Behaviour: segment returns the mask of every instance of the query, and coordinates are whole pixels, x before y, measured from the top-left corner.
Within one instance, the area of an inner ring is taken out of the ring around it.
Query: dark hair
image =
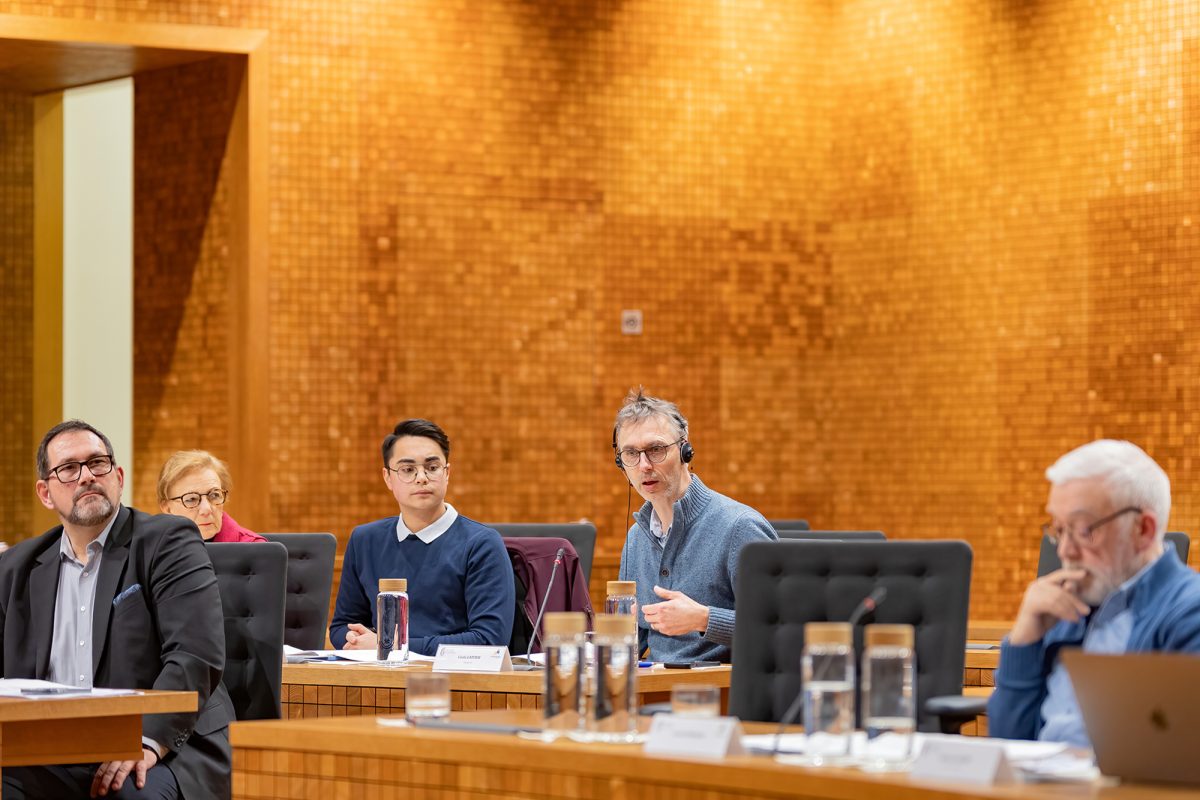
[[[41,440],[36,453],[36,468],[39,479],[44,480],[48,479],[50,471],[48,455],[48,445],[61,434],[74,431],[85,431],[94,434],[104,443],[107,454],[115,463],[114,451],[111,442],[107,436],[88,423],[77,419],[71,419],[59,423],[50,429]]]
[[[408,419],[397,424],[392,433],[385,437],[382,444],[382,454],[384,465],[388,465],[392,448],[397,439],[407,436],[423,437],[433,440],[441,449],[447,462],[449,462],[450,452],[450,441],[446,433],[437,424],[425,419]]]

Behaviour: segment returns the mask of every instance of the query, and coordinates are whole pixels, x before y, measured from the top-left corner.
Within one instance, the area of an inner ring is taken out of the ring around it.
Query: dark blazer
[[[227,798],[230,794],[231,753],[227,728],[234,715],[229,696],[220,681],[225,661],[223,612],[214,570],[194,524],[178,516],[153,516],[122,506],[107,539],[99,572],[93,615],[93,684],[98,687],[197,691],[199,711],[144,716],[142,733],[169,750],[162,763],[174,773],[184,798]],[[60,525],[40,536],[13,546],[0,564],[0,669],[4,678],[48,678],[63,529]]]

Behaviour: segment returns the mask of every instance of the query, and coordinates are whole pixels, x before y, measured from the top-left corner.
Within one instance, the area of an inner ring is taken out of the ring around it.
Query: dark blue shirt
[[[428,544],[413,536],[397,541],[397,516],[359,526],[352,532],[344,559],[336,604],[329,635],[334,648],[344,648],[348,623],[359,623],[375,629],[375,602],[380,578],[407,578],[410,650],[433,656],[439,644],[508,645],[512,631],[515,597],[512,566],[499,533],[460,515],[446,532]]]

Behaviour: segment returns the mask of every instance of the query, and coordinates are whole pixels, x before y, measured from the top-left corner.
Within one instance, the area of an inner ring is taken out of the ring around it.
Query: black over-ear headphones
[[[680,443],[680,458],[681,462],[687,464],[693,460],[695,453],[694,449],[690,442],[685,439]],[[614,460],[617,468],[623,471],[625,468],[621,459],[621,455],[617,448],[617,433],[618,429],[615,425],[612,434],[612,446],[614,453]],[[680,430],[686,431],[686,423],[682,417],[676,414],[672,415]]]

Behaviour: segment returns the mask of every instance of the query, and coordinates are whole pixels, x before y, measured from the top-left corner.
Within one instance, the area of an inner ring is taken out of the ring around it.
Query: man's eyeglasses
[[[1094,532],[1101,527],[1127,513],[1142,513],[1142,509],[1138,507],[1126,507],[1089,525],[1077,524],[1070,526],[1052,523],[1046,523],[1041,526],[1042,532],[1053,545],[1057,546],[1062,539],[1068,535],[1077,543],[1082,546],[1091,546],[1094,536]]]
[[[228,495],[228,491],[223,489],[213,489],[206,493],[192,492],[186,493],[177,497],[169,498],[169,500],[178,501],[186,508],[190,509],[199,507],[202,500],[206,498],[209,502],[210,506],[217,507],[224,504]]]
[[[77,481],[81,476],[83,467],[87,467],[93,477],[100,477],[110,473],[114,467],[114,459],[109,456],[95,456],[84,461],[76,461],[66,462],[50,470],[47,477],[54,476],[60,483],[67,484]]]
[[[429,481],[437,481],[443,476],[447,465],[439,461],[431,461],[421,465],[404,463],[394,468],[385,465],[385,469],[396,474],[400,481],[404,483],[411,483],[415,481],[418,470],[422,470]]]
[[[619,454],[622,462],[626,467],[635,467],[640,463],[643,452],[651,464],[658,464],[664,461],[670,448],[683,442],[686,438],[681,438],[676,441],[668,444],[656,444],[644,449],[639,449],[628,447],[621,450]]]

